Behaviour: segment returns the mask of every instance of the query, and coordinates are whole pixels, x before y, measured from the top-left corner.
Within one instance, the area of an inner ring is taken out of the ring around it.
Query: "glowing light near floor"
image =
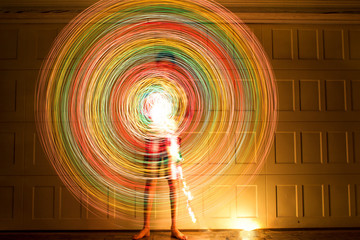
[[[252,231],[261,227],[259,225],[256,221],[253,220],[245,219],[243,220],[238,222],[238,229],[241,229],[245,231]]]
[[[257,233],[254,230],[261,228],[261,226],[255,221],[251,219],[245,219],[238,220],[236,228],[241,230],[243,230],[239,232],[239,239],[244,240],[258,239]]]
[[[237,182],[221,176],[236,170],[238,178],[245,174],[253,177],[260,170],[271,146],[276,123],[276,88],[272,71],[262,47],[248,28],[233,14],[215,2],[203,0],[128,0],[104,0],[93,5],[80,14],[63,29],[55,41],[47,58],[42,66],[36,90],[36,119],[39,138],[47,155],[61,179],[71,192],[84,203],[100,211],[114,214],[125,222],[142,223],[142,218],[133,218],[135,210],[137,216],[142,215],[143,207],[133,207],[143,204],[144,180],[146,170],[143,164],[145,152],[145,138],[151,132],[153,119],[167,129],[173,129],[175,135],[181,136],[182,142],[180,148],[184,159],[181,171],[186,178],[184,186],[186,196],[195,196],[190,209],[201,212],[193,202],[200,201],[203,191],[213,184],[233,185]],[[156,204],[169,203],[167,184],[158,188]],[[220,203],[211,195],[205,199],[214,206]],[[157,207],[158,219],[169,209]],[[162,53],[169,53],[174,58],[156,59]],[[178,205],[186,205],[190,200],[185,196]],[[178,216],[186,221],[190,216]],[[172,121],[162,122],[166,116]],[[256,156],[256,165],[243,163],[254,162]],[[216,195],[227,195],[218,191]],[[185,186],[191,186],[191,193]]]
[[[244,240],[248,240],[259,239],[256,236],[255,232],[253,231],[241,231],[240,233],[240,237],[239,239]]]

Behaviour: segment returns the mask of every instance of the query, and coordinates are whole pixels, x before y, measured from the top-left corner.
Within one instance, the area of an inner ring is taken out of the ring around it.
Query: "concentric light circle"
[[[43,146],[57,173],[75,196],[100,211],[111,211],[130,222],[129,214],[144,209],[134,206],[142,203],[146,170],[143,165],[145,150],[145,140],[150,130],[149,106],[156,95],[166,102],[167,114],[175,124],[175,128],[182,140],[181,150],[184,157],[184,172],[195,197],[212,184],[226,182],[224,174],[245,175],[254,176],[261,167],[272,143],[276,120],[276,90],[274,78],[266,56],[258,41],[245,25],[230,12],[215,2],[206,0],[158,0],[154,1],[138,0],[103,0],[86,9],[67,25],[58,36],[41,70],[36,91],[36,113],[37,129]],[[168,200],[168,192],[160,187],[157,199],[158,204]]]

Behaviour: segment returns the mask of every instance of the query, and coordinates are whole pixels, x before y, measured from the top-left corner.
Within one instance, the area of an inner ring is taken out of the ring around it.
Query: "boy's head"
[[[159,52],[156,57],[156,61],[157,63],[162,62],[170,62],[174,64],[175,64],[175,58],[174,54],[168,51],[161,51],[163,52]]]

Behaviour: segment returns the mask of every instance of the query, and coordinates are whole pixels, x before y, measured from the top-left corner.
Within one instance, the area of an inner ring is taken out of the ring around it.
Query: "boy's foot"
[[[176,228],[172,228],[171,231],[171,237],[173,237],[177,239],[184,240],[185,240],[188,238]]]
[[[149,237],[150,235],[150,228],[143,228],[140,232],[132,237],[133,240],[141,239],[145,237]]]

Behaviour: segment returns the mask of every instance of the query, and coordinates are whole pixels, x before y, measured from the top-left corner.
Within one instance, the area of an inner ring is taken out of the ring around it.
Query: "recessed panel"
[[[349,185],[345,184],[341,185],[335,185],[335,184],[329,186],[329,200],[330,204],[329,215],[333,217],[349,217],[351,212],[349,198],[350,189]]]
[[[219,115],[223,114],[223,111],[227,111],[229,108],[228,102],[227,101],[225,97],[220,95],[218,96],[213,95],[215,96],[207,98],[207,102],[206,103],[208,107],[209,110],[212,111],[218,112]],[[216,89],[219,93],[224,94],[222,93],[226,94],[227,91],[230,91],[228,89],[224,87],[224,86],[219,79],[215,79],[217,80],[209,81],[209,85],[208,87],[212,89]],[[222,72],[221,74],[227,75],[221,71],[226,71],[218,68],[217,71]],[[228,71],[231,72],[231,70]],[[221,60],[224,61],[226,60]]]
[[[0,189],[0,220],[6,219],[10,219],[14,217],[14,187],[12,186],[1,186]]]
[[[102,202],[102,206],[101,211],[98,209],[89,204],[89,202],[87,203],[86,212],[86,219],[100,219],[104,220],[109,218],[109,203],[108,205],[109,198],[107,198],[107,202],[106,203]],[[86,196],[89,198],[92,196]],[[91,199],[88,199],[88,201],[91,201]],[[109,190],[108,193],[109,195]]]
[[[87,206],[86,211],[86,218],[89,219],[100,219],[104,220],[108,218],[108,217],[107,213],[105,213],[96,209],[95,208],[91,206]]]
[[[345,111],[346,109],[346,85],[344,80],[327,80],[326,83],[326,109],[329,111]]]
[[[16,59],[17,57],[18,35],[18,30],[14,29],[10,30],[9,28],[8,30],[2,29],[4,30],[0,30],[0,59]]]
[[[220,132],[218,133],[210,133],[208,137],[208,146],[211,146],[208,151],[209,163],[216,164],[223,164],[228,163],[232,160],[234,159],[235,153],[235,143],[233,137],[230,137],[230,134],[226,133],[222,133]],[[226,149],[226,151],[225,151],[221,149]]]
[[[40,30],[38,31],[37,44],[37,57],[38,59],[42,59],[45,58],[48,53],[53,42],[57,35],[57,29],[50,29],[46,30]]]
[[[275,163],[278,164],[293,164],[296,162],[295,153],[295,132],[277,132],[275,135]]]
[[[343,30],[324,30],[323,34],[324,44],[324,59],[330,60],[334,60],[336,59],[340,60],[344,58],[344,45],[343,34]]]
[[[294,80],[279,80],[277,81],[278,95],[279,99],[278,103],[278,107],[277,105],[279,111],[294,111],[294,101],[295,97],[294,88]]]
[[[242,94],[238,92],[234,92],[234,104],[236,110],[241,111],[254,111],[258,101],[253,94]],[[237,82],[239,83],[244,92],[249,92],[253,91],[254,87],[254,84],[253,79],[249,79],[245,80],[241,79],[241,80]],[[245,69],[244,71],[250,71],[249,69]]]
[[[79,201],[68,191],[66,187],[62,186],[60,189],[60,218],[63,219],[80,219],[81,217],[81,205]]]
[[[358,30],[350,30],[349,33],[349,43],[350,59],[360,59],[360,31]]]
[[[306,217],[324,217],[324,186],[322,185],[304,185],[303,188],[303,216]]]
[[[360,163],[360,132],[358,131],[353,133],[355,134],[353,135],[354,139],[354,159],[356,163]]]
[[[6,75],[4,75],[0,76],[0,112],[14,112],[16,111],[16,107],[17,81],[16,79],[10,79],[7,73]],[[7,78],[3,77],[7,75]]]
[[[298,207],[297,202],[297,186],[295,185],[277,185],[276,188],[276,212],[277,217],[297,217],[297,211]]]
[[[237,188],[236,207],[237,205],[237,217],[252,218],[254,218],[258,216],[258,209],[257,190],[257,186],[255,185],[238,185]]]
[[[327,135],[327,142],[328,158],[328,162],[331,163],[340,163],[344,164],[348,163],[348,147],[347,132],[328,132]]]
[[[298,43],[299,59],[318,59],[318,31],[315,29],[299,29],[298,32]]]
[[[255,132],[239,132],[241,133],[236,133],[236,150],[235,148],[236,154],[235,152],[236,158],[235,163],[238,164],[251,164],[256,163],[256,136]]]
[[[303,111],[319,111],[320,109],[320,84],[319,80],[300,80],[300,110]]]
[[[12,167],[15,163],[15,133],[0,132],[0,150],[1,156],[0,167],[3,169]]]
[[[35,166],[40,167],[40,166],[42,167],[51,165],[49,161],[46,156],[45,157],[44,151],[38,138],[36,133],[34,133],[33,138],[33,159],[32,164]]]
[[[355,197],[356,201],[355,204],[356,212],[356,216],[360,216],[360,185],[358,184],[356,184],[355,187]]]
[[[205,215],[206,217],[225,218],[230,218],[231,214],[230,199],[234,197],[235,196],[228,195],[230,194],[231,186],[225,185],[219,185],[217,186],[213,186],[209,188],[209,189],[205,191],[204,200],[204,205]]]
[[[55,188],[51,186],[47,187],[43,186],[39,186],[37,187],[33,187],[33,205],[32,213],[33,219],[53,219],[55,216]]]
[[[313,164],[319,163],[317,164],[322,163],[322,141],[321,132],[302,132],[301,135],[301,149],[302,163],[315,163]]]
[[[292,30],[290,29],[273,29],[272,32],[272,41],[273,59],[280,59],[285,60],[283,59],[291,60],[293,57]]]
[[[352,110],[359,111],[360,109],[360,80],[352,80],[351,83],[351,94],[352,106]]]
[[[207,164],[209,160],[209,159],[208,155],[206,151],[188,151],[184,152],[183,149],[185,149],[186,144],[182,140],[182,146],[180,146],[180,150],[182,150],[182,156],[184,160],[184,164]],[[199,143],[204,141],[208,141],[204,135],[204,133],[196,132],[191,132],[193,133],[189,133],[187,140],[189,142],[195,142]]]

